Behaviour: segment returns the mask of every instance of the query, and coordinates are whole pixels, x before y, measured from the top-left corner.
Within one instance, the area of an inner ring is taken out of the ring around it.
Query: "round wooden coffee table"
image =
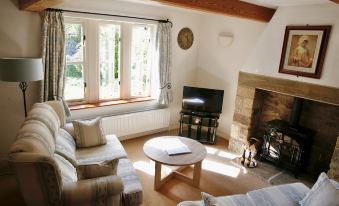
[[[144,145],[143,150],[146,156],[155,162],[155,171],[154,190],[158,189],[167,181],[171,178],[174,177],[183,181],[195,187],[199,187],[201,171],[202,161],[206,156],[207,153],[205,147],[200,143],[194,140],[188,138],[176,136],[163,136],[148,140]],[[171,156],[167,154],[166,148],[168,148],[173,142],[177,142],[178,140],[184,144],[190,149],[191,153]],[[161,179],[161,164],[172,166],[180,166],[179,168],[167,176]],[[180,172],[184,169],[190,165],[194,165],[193,178],[190,178]]]

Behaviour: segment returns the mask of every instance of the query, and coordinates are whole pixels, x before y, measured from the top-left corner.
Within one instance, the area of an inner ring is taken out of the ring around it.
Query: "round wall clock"
[[[185,50],[189,49],[192,45],[194,40],[193,32],[189,28],[185,27],[186,28],[181,29],[179,33],[178,34],[177,40],[180,47],[181,48]]]

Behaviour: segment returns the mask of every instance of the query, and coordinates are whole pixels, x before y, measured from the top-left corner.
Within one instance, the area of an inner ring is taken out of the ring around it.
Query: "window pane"
[[[100,69],[99,90],[99,99],[111,99],[120,97],[120,26],[111,24],[99,25],[99,65]]]
[[[131,96],[137,97],[138,96],[150,96],[150,82],[151,60],[150,42],[151,34],[151,29],[148,27],[138,26],[134,26],[132,32],[132,40],[131,63]]]
[[[65,23],[66,43],[66,61],[69,62],[82,62],[83,60],[83,29],[81,24],[67,23],[66,25]]]
[[[68,64],[66,65],[65,78],[65,85],[64,96],[65,100],[80,100],[84,99],[84,84],[83,65],[81,64]]]

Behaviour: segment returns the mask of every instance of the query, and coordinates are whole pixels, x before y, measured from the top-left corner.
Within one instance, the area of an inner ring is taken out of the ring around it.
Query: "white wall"
[[[38,14],[29,12],[23,12],[18,10],[17,0],[2,0],[0,3],[0,57],[40,57],[40,18]],[[10,145],[14,139],[18,129],[24,120],[24,114],[22,93],[18,86],[19,83],[0,82],[0,92],[1,96],[0,107],[0,129],[1,133],[0,138],[0,157],[6,155]],[[30,83],[26,94],[27,100],[27,109],[31,107],[32,103],[38,101],[39,90],[37,82]]]
[[[182,89],[184,85],[194,85],[198,49],[200,18],[200,14],[181,9],[158,5],[147,5],[118,1],[101,0],[99,5],[97,2],[89,0],[72,0],[67,2],[60,6],[65,9],[106,13],[127,15],[158,19],[169,19],[173,22],[172,35],[172,80],[173,102],[170,106],[171,115],[171,119],[170,123],[171,127],[178,127],[179,114],[181,107]],[[178,32],[184,27],[190,27],[195,35],[195,41],[193,45],[190,49],[185,51],[179,48],[176,39]],[[148,107],[156,107],[155,102],[148,102],[144,103],[134,103],[129,105],[125,105],[102,108],[95,109],[96,114],[107,114],[110,110],[119,113],[131,109],[138,110],[145,106]],[[84,117],[91,116],[92,112],[93,111],[80,110],[74,111],[72,115],[76,117]]]
[[[339,87],[339,9],[339,5],[332,3],[327,4],[291,7],[283,7],[279,8],[271,21],[257,43],[256,47],[242,68],[243,71],[294,80],[336,87]],[[314,25],[332,25],[332,29],[323,68],[321,79],[317,79],[301,77],[278,73],[279,65],[280,61],[285,29],[287,25],[307,25],[305,24]]]
[[[229,138],[230,134],[230,126],[233,119],[234,105],[237,86],[237,80],[239,71],[255,45],[267,24],[255,21],[218,15],[211,14],[209,15],[204,15],[201,21],[200,32],[200,37],[198,57],[198,65],[196,73],[196,84],[197,86],[224,90],[224,94],[223,109],[218,130],[218,135],[225,138]],[[222,47],[218,41],[218,35],[221,33],[228,33],[233,35],[234,37],[233,43],[228,47]]]

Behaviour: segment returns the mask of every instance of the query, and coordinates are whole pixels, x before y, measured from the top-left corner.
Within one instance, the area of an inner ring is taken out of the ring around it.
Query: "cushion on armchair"
[[[79,179],[86,179],[99,177],[112,175],[116,175],[117,173],[117,167],[119,160],[120,159],[114,159],[116,160],[111,160],[111,161],[99,163],[87,165],[81,165],[77,166],[77,171]]]
[[[62,156],[66,159],[71,163],[72,163],[74,167],[77,167],[77,162],[75,153],[76,151],[76,145],[74,140],[72,136],[65,130],[61,128],[60,128],[56,136],[56,153]]]
[[[28,113],[26,120],[36,120],[41,122],[47,126],[53,135],[55,135],[60,127],[60,120],[58,116],[53,108],[47,104],[43,103],[35,103],[32,108]]]
[[[74,136],[76,143],[77,147],[90,147],[102,145],[107,143],[106,138],[102,130],[101,121],[101,117],[98,117],[97,119],[84,121],[76,120],[72,121],[72,122],[74,129]]]

